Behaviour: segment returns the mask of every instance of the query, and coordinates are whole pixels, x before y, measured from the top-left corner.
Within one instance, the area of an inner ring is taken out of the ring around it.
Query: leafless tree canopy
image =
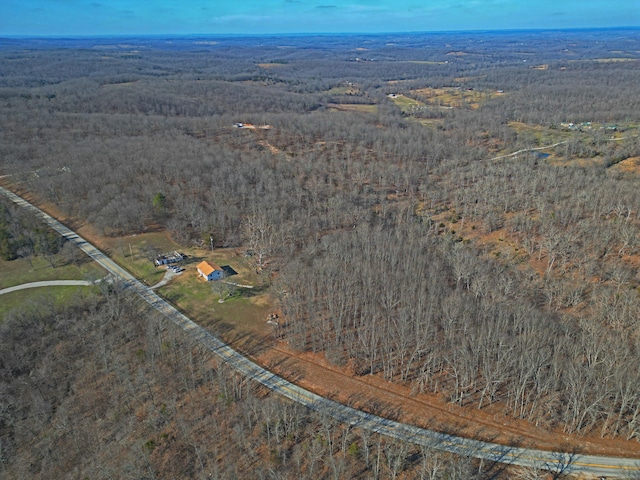
[[[309,38],[220,38],[207,46],[192,39],[68,40],[0,40],[0,174],[68,214],[89,221],[107,236],[164,228],[180,243],[243,247],[256,261],[256,269],[275,281],[287,322],[277,333],[298,349],[324,353],[335,364],[353,363],[359,375],[378,373],[421,391],[435,392],[458,404],[480,409],[499,404],[508,415],[571,432],[633,439],[640,437],[640,313],[638,264],[640,185],[638,173],[617,167],[640,156],[639,116],[638,31],[612,31]],[[73,381],[50,383],[49,370],[59,363],[55,355],[26,370],[31,352],[14,340],[13,360],[3,359],[5,375],[29,379],[11,395],[28,395],[29,402],[0,405],[7,413],[1,432],[19,417],[26,437],[56,417],[58,436],[70,435],[82,420],[60,412]],[[131,371],[110,355],[111,334],[75,332],[79,349],[88,337],[103,354],[77,381],[96,382],[98,372],[111,372],[125,396],[102,398],[133,409],[134,390],[147,390],[151,406],[179,410],[170,399],[153,399],[148,370],[158,368],[156,354],[172,365],[179,355],[163,337],[143,349],[140,372]],[[319,469],[341,477],[350,457],[325,457],[341,445],[339,427],[325,425],[309,437],[304,460],[294,451],[283,452],[270,438],[286,438],[290,431],[260,416],[275,462],[304,464],[311,479]],[[60,247],[0,205],[0,252],[6,259]],[[356,445],[375,475],[404,468],[405,446],[369,441]],[[30,322],[24,337],[38,336],[53,322],[86,316],[90,319],[121,315],[111,298],[105,306]],[[185,390],[217,382],[194,359],[186,363]],[[2,436],[0,460],[13,452],[23,440]],[[198,465],[209,465],[196,444],[181,446]],[[147,460],[132,467],[146,473],[157,467],[149,446]],[[176,424],[175,435],[196,428],[186,416]],[[94,438],[75,437],[78,450],[100,443]],[[415,103],[406,109],[389,94]],[[440,468],[435,459],[424,468]],[[165,422],[158,412],[152,421]]]

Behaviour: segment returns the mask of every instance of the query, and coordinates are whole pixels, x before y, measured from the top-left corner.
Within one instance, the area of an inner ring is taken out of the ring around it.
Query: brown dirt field
[[[257,142],[259,143],[258,144],[267,149],[273,154],[279,154],[281,151],[276,147],[272,145],[268,142],[265,140],[261,140]]]
[[[632,157],[618,163],[611,168],[623,172],[636,173],[640,173],[640,157]]]
[[[640,442],[620,439],[602,438],[596,435],[584,436],[568,435],[558,430],[550,430],[538,427],[528,422],[504,415],[496,405],[479,410],[472,407],[460,407],[446,402],[437,395],[414,393],[409,386],[386,381],[378,375],[355,376],[348,366],[338,367],[329,363],[323,354],[294,352],[285,342],[274,342],[269,326],[265,324],[263,338],[241,339],[230,344],[260,364],[286,378],[316,393],[346,404],[412,424],[448,433],[501,443],[550,450],[570,451],[576,449],[581,453],[627,457],[640,457]],[[56,218],[105,251],[109,250],[110,242],[89,225],[72,218],[63,217],[54,205],[44,204],[24,190],[11,186],[12,190]],[[457,231],[462,225],[455,225]],[[470,232],[465,227],[465,234]]]

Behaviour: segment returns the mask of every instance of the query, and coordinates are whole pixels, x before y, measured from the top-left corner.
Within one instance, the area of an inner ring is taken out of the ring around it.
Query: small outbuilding
[[[157,256],[154,262],[156,266],[167,265],[179,262],[184,259],[184,255],[176,251],[164,254]]]
[[[208,281],[218,280],[224,278],[224,270],[220,267],[214,263],[210,263],[206,261],[204,261],[197,265],[197,270],[200,276],[204,277]]]

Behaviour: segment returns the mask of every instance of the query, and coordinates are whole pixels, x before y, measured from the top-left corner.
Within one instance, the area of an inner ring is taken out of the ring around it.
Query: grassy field
[[[164,267],[156,267],[152,260],[158,254],[177,251],[186,255],[186,259],[180,263],[189,272],[195,272],[197,264],[204,260],[209,260],[221,266],[232,264],[233,268],[240,273],[239,268],[243,273],[245,278],[250,278],[249,269],[244,267],[235,267],[236,262],[242,265],[246,263],[235,251],[226,249],[217,249],[213,252],[207,249],[191,247],[185,248],[174,242],[166,232],[152,232],[123,237],[104,239],[107,244],[109,256],[119,264],[131,272],[137,278],[150,286],[154,285],[162,279],[166,270]]]
[[[328,104],[326,108],[342,111],[348,111],[368,113],[377,113],[378,105],[362,104]]]
[[[403,95],[394,95],[396,96],[390,97],[394,104],[400,108],[403,113],[411,113],[415,109],[419,107],[424,106],[423,102],[407,97]]]
[[[115,261],[145,283],[151,286],[159,282],[166,272],[166,267],[156,267],[151,259],[157,254],[178,251],[187,256],[181,265],[186,270],[180,275],[176,276],[158,292],[185,312],[190,317],[228,339],[237,341],[243,338],[263,338],[252,334],[269,332],[265,317],[274,311],[274,303],[263,284],[269,278],[265,275],[258,275],[249,258],[232,249],[219,249],[183,248],[171,240],[165,232],[153,232],[123,237],[99,239],[101,249]],[[45,259],[38,257],[8,261],[0,261],[0,289],[37,281],[56,280],[80,280],[101,278],[106,274],[101,267],[79,252],[76,264],[64,264],[61,257],[58,262],[59,266],[53,269]],[[80,296],[98,294],[96,287],[79,287],[57,286],[23,290],[2,295],[0,303],[0,320],[15,308],[32,309],[44,308],[52,309],[73,301]],[[214,282],[206,282],[198,277],[196,265],[204,260],[230,267],[237,273],[227,279],[245,287],[231,287],[233,294],[222,303],[217,302],[221,293],[215,289]]]
[[[570,139],[574,134],[570,132],[557,129],[552,129],[542,125],[527,124],[519,122],[509,122],[508,126],[514,130],[519,134],[528,134],[535,138],[538,145],[548,145]]]
[[[217,284],[198,278],[194,272],[186,272],[180,277],[158,290],[164,297],[177,306],[191,318],[203,326],[210,327],[217,333],[234,338],[250,333],[263,330],[266,324],[266,316],[273,310],[267,294],[263,293],[261,289],[251,289],[238,287],[233,294],[222,303],[218,301],[220,296],[216,289]]]
[[[640,173],[640,157],[632,157],[615,164],[612,168],[619,171],[624,172],[637,174]]]
[[[154,252],[158,254],[170,252],[177,250],[188,255],[191,254],[171,240],[165,232],[151,232],[123,237],[111,238],[104,240],[108,247],[108,253],[111,258],[147,285],[151,286],[159,282],[163,277],[165,270],[160,268],[156,268],[153,262]]]
[[[263,284],[268,279],[267,275],[258,275],[250,259],[232,249],[220,249],[184,248],[174,242],[166,232],[159,231],[121,237],[95,237],[95,241],[107,255],[147,285],[152,286],[161,281],[167,270],[163,267],[156,267],[152,260],[159,254],[179,251],[187,256],[181,264],[185,271],[171,280],[169,284],[159,289],[160,293],[194,319],[230,340],[248,337],[249,333],[269,331],[266,324],[266,315],[274,311],[274,303]],[[0,289],[37,281],[56,280],[81,280],[102,278],[106,271],[77,250],[76,265],[59,255],[54,269],[44,258],[38,257],[8,261],[0,261]],[[0,302],[0,319],[15,308],[56,308],[81,296],[99,293],[95,287],[79,287],[57,286],[23,290],[2,295]],[[197,276],[196,265],[204,260],[230,267],[237,273],[227,279],[244,287],[230,287],[235,292],[223,303],[219,303],[220,293],[215,291],[214,282],[205,282]],[[345,109],[375,111],[376,105],[344,105]]]
[[[479,108],[480,104],[488,99],[501,95],[501,93],[485,90],[467,90],[462,88],[453,87],[449,88],[427,88],[415,90],[414,93],[426,99],[429,104],[450,108],[460,108],[466,106],[475,109]]]
[[[99,295],[99,289],[95,286],[54,286],[22,290],[0,295],[0,324],[8,314],[17,309],[27,312],[32,311],[36,312],[44,309],[48,311],[55,309],[61,308],[66,305],[78,302],[82,299],[95,295]]]
[[[10,261],[0,260],[0,289],[2,289],[33,282],[55,280],[93,280],[104,277],[106,273],[100,266],[77,250],[76,264],[71,263],[65,264],[66,260],[58,257],[55,269],[46,260],[40,257],[33,257],[29,260],[22,258]],[[57,308],[74,301],[78,296],[93,295],[97,293],[97,287],[71,286],[55,286],[22,290],[4,294],[0,296],[0,323],[7,314],[16,309],[26,309]]]
[[[194,255],[198,262],[204,260],[216,263],[220,266],[229,266],[238,273],[227,278],[228,281],[241,285],[255,287],[251,288],[241,286],[230,288],[233,292],[223,303],[219,303],[220,293],[217,289],[219,282],[207,282],[197,274],[195,261],[188,265],[182,275],[173,278],[169,284],[160,288],[158,292],[200,325],[210,328],[217,334],[222,336],[228,341],[237,341],[260,338],[262,334],[270,332],[265,317],[274,311],[274,302],[264,284],[265,277],[256,274],[248,259],[230,250],[219,250],[212,252],[199,251],[200,255]]]
[[[58,266],[53,269],[45,259],[38,257],[33,257],[30,262],[26,259],[18,259],[11,261],[0,260],[0,289],[1,289],[32,282],[52,280],[82,280],[99,278],[105,275],[105,271],[98,265],[85,258],[78,262],[78,266],[71,264]]]
[[[444,122],[440,119],[416,119],[417,122],[426,127],[432,128],[436,128]]]

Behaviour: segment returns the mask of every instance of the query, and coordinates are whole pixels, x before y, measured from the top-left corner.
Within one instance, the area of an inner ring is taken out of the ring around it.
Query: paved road
[[[174,276],[183,274],[181,273],[183,272],[178,273],[173,271],[173,270],[167,268],[167,269],[163,277],[159,282],[152,286],[150,288],[154,290],[166,285]]]
[[[81,237],[51,217],[12,192],[0,187],[0,192],[17,204],[31,211],[64,237],[73,242],[114,276],[124,281],[146,301],[233,367],[245,375],[281,395],[308,407],[345,423],[416,444],[429,446],[462,455],[483,459],[487,461],[541,468],[554,472],[614,477],[640,476],[640,458],[630,459],[554,452],[505,446],[436,432],[384,418],[358,410],[317,395],[290,382],[250,361],[184,315]]]
[[[43,287],[60,286],[88,286],[96,284],[90,281],[80,280],[51,280],[49,281],[44,281],[32,282],[6,288],[0,290],[0,295],[20,290],[26,289]]]

